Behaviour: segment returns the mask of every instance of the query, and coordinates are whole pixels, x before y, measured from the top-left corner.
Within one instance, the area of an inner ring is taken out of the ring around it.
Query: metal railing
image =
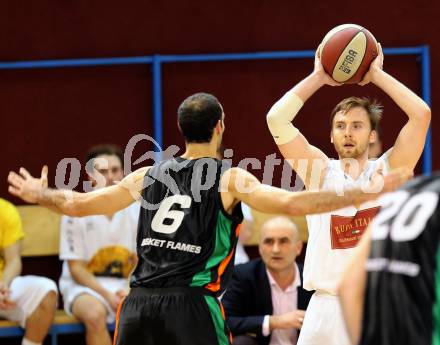
[[[153,129],[153,136],[161,148],[163,145],[162,106],[163,102],[162,91],[162,65],[168,63],[202,62],[225,61],[250,60],[289,59],[314,58],[315,52],[311,50],[305,50],[301,51],[285,51],[242,53],[208,54],[178,55],[160,55],[127,57],[72,59],[5,62],[0,62],[0,69],[62,68],[75,67],[98,66],[151,64],[152,81]],[[421,96],[429,105],[431,104],[430,55],[429,46],[424,45],[412,47],[384,48],[384,55],[414,55],[418,60],[420,64],[421,86]],[[430,174],[432,170],[432,157],[431,130],[429,130],[423,154],[423,174]]]

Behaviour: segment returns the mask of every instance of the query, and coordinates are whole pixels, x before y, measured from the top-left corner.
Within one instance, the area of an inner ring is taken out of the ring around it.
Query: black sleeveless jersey
[[[137,241],[138,264],[131,278],[131,286],[152,288],[169,287],[202,287],[213,293],[220,295],[232,274],[236,246],[238,238],[237,227],[243,220],[240,203],[236,206],[232,215],[225,212],[220,195],[219,184],[221,175],[229,167],[222,167],[222,162],[212,158],[204,158],[193,160],[188,160],[178,157],[163,162],[149,169],[144,178],[144,188],[138,228]]]
[[[364,308],[363,327],[360,345],[423,345],[440,344],[440,253],[439,249],[440,233],[440,212],[439,207],[440,185],[440,174],[429,177],[420,177],[413,180],[400,190],[382,197],[383,208],[372,223],[372,239],[370,256],[366,264],[368,275]]]

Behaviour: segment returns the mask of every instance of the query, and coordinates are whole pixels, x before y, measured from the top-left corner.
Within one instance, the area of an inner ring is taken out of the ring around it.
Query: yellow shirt
[[[3,249],[11,245],[16,243],[24,237],[24,233],[22,227],[21,220],[18,212],[15,206],[7,201],[0,198],[0,279],[2,278],[4,266]]]

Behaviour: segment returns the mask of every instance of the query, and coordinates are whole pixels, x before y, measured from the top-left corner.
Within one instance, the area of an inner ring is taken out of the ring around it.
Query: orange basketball
[[[320,50],[320,56],[321,62],[326,72],[336,81],[340,83],[356,84],[361,81],[365,74],[368,70],[371,63],[378,55],[377,42],[373,35],[366,29],[358,25],[352,24],[344,24],[334,28],[326,34],[322,42]]]

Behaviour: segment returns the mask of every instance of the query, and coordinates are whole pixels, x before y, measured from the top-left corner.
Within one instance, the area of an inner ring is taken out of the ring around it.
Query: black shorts
[[[114,343],[116,345],[223,345],[231,345],[230,333],[225,323],[223,309],[217,298],[202,288],[183,288],[162,288],[158,289],[140,288],[133,288],[120,307],[118,312]]]

